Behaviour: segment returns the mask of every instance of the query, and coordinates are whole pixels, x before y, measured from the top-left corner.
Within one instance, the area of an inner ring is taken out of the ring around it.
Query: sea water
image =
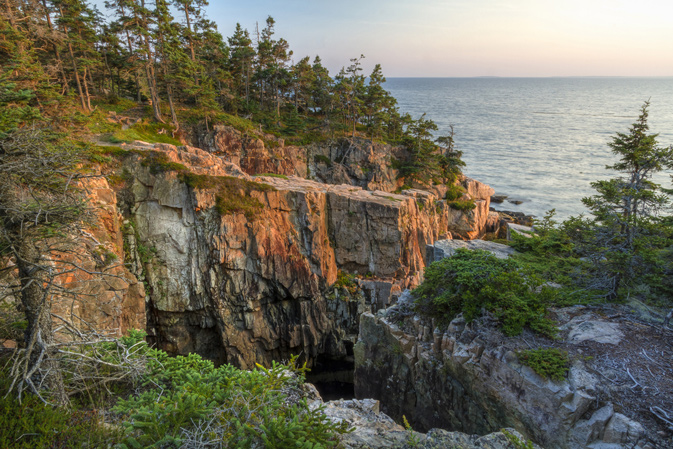
[[[542,217],[546,211],[555,207],[558,219],[587,212],[580,199],[595,194],[590,182],[616,176],[605,167],[618,160],[607,145],[618,132],[625,132],[636,119],[645,101],[650,100],[649,117],[650,132],[659,134],[658,140],[661,146],[673,145],[673,77],[650,78],[590,77],[586,78],[389,78],[384,86],[397,99],[401,113],[409,112],[416,119],[424,113],[439,126],[435,136],[448,135],[450,125],[454,126],[456,148],[464,152],[465,174],[493,186],[497,195],[508,195],[504,203],[492,205],[497,209],[520,211]],[[672,185],[669,174],[662,174],[655,179],[669,189]],[[508,201],[522,201],[520,206]]]

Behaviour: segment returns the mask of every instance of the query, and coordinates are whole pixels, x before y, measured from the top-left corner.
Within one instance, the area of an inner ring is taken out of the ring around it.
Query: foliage
[[[252,192],[264,192],[276,190],[275,188],[267,184],[253,182],[238,178],[225,176],[219,177],[204,175],[198,175],[186,172],[180,174],[180,179],[192,188],[201,190],[212,189],[216,192],[216,208],[219,214],[223,215],[227,215],[235,213],[243,213],[250,219],[254,218],[264,206],[256,197],[252,196]]]
[[[311,409],[298,392],[304,380],[305,368],[296,367],[294,357],[287,366],[275,364],[269,369],[258,366],[254,371],[243,371],[226,364],[216,368],[213,363],[193,354],[185,357],[169,357],[162,351],[148,350],[154,358],[144,382],[148,389],[133,397],[120,401],[114,410],[129,418],[125,421],[126,435],[122,448],[151,447],[177,447],[184,442],[197,443],[212,442],[208,447],[246,448],[263,446],[270,448],[304,447],[309,448],[336,447],[339,434],[347,431],[346,425],[330,423],[319,408]]]
[[[356,276],[339,270],[337,273],[337,279],[334,285],[337,288],[342,288],[346,290],[351,294],[355,294],[359,288],[357,283],[355,280]]]
[[[138,123],[129,128],[116,131],[111,135],[105,138],[109,143],[130,143],[137,140],[152,143],[166,143],[176,145],[181,145],[180,141],[170,136],[172,130],[169,125],[161,124],[156,124]]]
[[[406,436],[405,441],[406,445],[411,448],[418,448],[420,443],[418,435],[415,434],[412,428],[405,415],[402,415],[405,432]]]
[[[283,174],[267,173],[262,173],[255,176],[262,176],[273,177],[287,180],[288,178],[288,176]]]
[[[445,199],[450,202],[455,201],[459,199],[466,193],[466,189],[462,185],[458,184],[451,184],[447,186],[447,192],[445,196]]]
[[[531,440],[526,440],[522,441],[519,437],[513,434],[505,429],[500,430],[510,442],[511,442],[515,449],[534,449],[534,446]]]
[[[580,254],[591,259],[600,278],[596,280],[601,283],[609,299],[615,299],[619,295],[635,288],[644,276],[664,274],[656,263],[662,249],[671,245],[672,228],[660,215],[670,204],[669,192],[651,180],[654,174],[673,167],[673,147],[663,148],[658,146],[655,134],[648,134],[649,126],[647,122],[649,101],[645,103],[637,120],[626,133],[617,133],[609,145],[613,153],[621,158],[617,163],[606,168],[617,171],[619,175],[611,179],[591,183],[598,194],[582,199],[593,215],[591,219],[577,218],[571,220],[573,227],[566,226]]]
[[[181,172],[186,172],[188,171],[187,167],[182,164],[170,161],[166,153],[159,151],[149,151],[142,155],[145,155],[141,162],[141,166],[148,167],[151,174],[156,175],[161,173],[173,171]]]
[[[1,448],[28,449],[84,448],[107,447],[120,438],[119,431],[103,424],[100,416],[94,411],[64,409],[45,404],[35,396],[26,396],[20,404],[16,398],[4,396],[8,388],[6,373],[2,371],[0,393],[0,444]]]
[[[331,159],[330,158],[326,156],[321,154],[318,154],[314,156],[314,162],[316,163],[320,163],[324,164],[328,167],[331,167],[332,163]]]
[[[526,272],[524,268],[514,260],[499,259],[489,252],[480,250],[474,251],[458,249],[453,256],[433,263],[426,268],[424,282],[412,292],[416,310],[423,314],[439,318],[446,323],[462,312],[468,323],[482,314],[482,309],[492,313],[502,325],[503,332],[507,335],[518,335],[525,326],[550,337],[556,333],[553,324],[546,316],[546,306],[554,300],[555,292],[544,284],[543,280]]]
[[[513,232],[511,244],[518,252],[510,257],[515,259],[530,272],[549,282],[553,282],[559,286],[553,305],[564,306],[589,303],[602,293],[591,286],[590,279],[594,274],[591,262],[581,258],[576,254],[574,245],[568,233],[554,220],[555,210],[551,209],[542,219],[534,222],[535,232],[526,236]]]
[[[543,377],[558,381],[564,380],[570,365],[567,352],[554,348],[539,348],[537,349],[526,350],[518,352],[518,357],[522,364],[526,365],[533,369],[536,373]]]
[[[463,212],[467,212],[472,210],[476,208],[476,204],[474,200],[470,199],[466,200],[457,200],[448,202],[449,207]]]

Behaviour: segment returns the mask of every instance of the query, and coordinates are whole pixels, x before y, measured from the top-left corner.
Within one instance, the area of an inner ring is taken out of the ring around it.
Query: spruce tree
[[[652,251],[661,243],[662,232],[658,228],[661,218],[660,213],[670,202],[670,198],[652,178],[654,174],[673,167],[673,147],[663,148],[657,144],[657,134],[649,134],[648,115],[649,102],[645,102],[637,120],[626,133],[618,133],[608,145],[620,161],[605,168],[616,171],[620,174],[612,179],[593,182],[592,187],[598,191],[596,195],[583,199],[583,203],[587,206],[593,215],[592,225],[594,248],[598,248],[601,257],[595,259],[600,261],[604,275],[604,285],[610,298],[616,298],[620,287],[628,287],[631,281],[648,270],[647,262],[653,255]]]

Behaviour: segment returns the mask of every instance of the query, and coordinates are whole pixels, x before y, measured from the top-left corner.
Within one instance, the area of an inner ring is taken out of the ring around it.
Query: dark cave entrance
[[[354,367],[353,346],[353,342],[346,342],[347,356],[337,357],[324,354],[319,355],[315,361],[314,365],[307,374],[306,381],[316,386],[322,398],[325,402],[333,400],[344,399],[354,399]]]

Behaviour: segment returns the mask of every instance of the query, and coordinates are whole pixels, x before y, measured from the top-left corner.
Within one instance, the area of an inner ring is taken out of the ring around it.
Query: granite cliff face
[[[359,340],[355,347],[355,397],[369,396],[381,398],[382,410],[397,420],[404,414],[416,429],[425,430],[435,427],[482,435],[506,427],[515,428],[528,438],[546,448],[659,448],[647,437],[645,427],[617,411],[613,401],[623,404],[629,389],[607,393],[614,386],[604,381],[598,373],[605,370],[595,365],[591,358],[576,357],[569,371],[567,380],[556,382],[542,378],[531,369],[519,363],[516,351],[527,348],[525,340],[503,337],[494,322],[484,319],[468,324],[459,316],[444,330],[437,329],[432,323],[413,314],[409,305],[410,297],[405,292],[396,305],[375,315],[366,313],[361,318]],[[581,341],[595,340],[594,346],[618,343],[623,336],[616,325],[581,314],[579,310],[571,309],[558,315],[576,316],[565,327],[570,347]],[[649,437],[657,433],[650,430]]]
[[[375,310],[390,303],[403,289],[415,286],[425,265],[425,246],[452,232],[451,223],[456,221],[453,211],[433,194],[411,189],[400,194],[366,190],[354,185],[330,185],[296,177],[249,176],[235,164],[197,148],[136,144],[134,152],[123,162],[127,180],[119,193],[123,200],[119,207],[126,212],[127,245],[137,275],[147,283],[148,327],[152,339],[162,348],[175,353],[197,352],[217,361],[232,363],[245,368],[302,353],[310,361],[321,353],[340,358],[349,354],[357,334],[359,315],[373,304]],[[350,274],[356,287],[349,293],[335,284],[339,270]],[[255,210],[220,212],[220,208],[241,201],[251,201]],[[190,185],[183,176],[185,172],[203,177],[198,185]],[[159,165],[147,161],[160,156]]]
[[[311,179],[327,184],[356,186],[368,191],[397,192],[402,188],[404,183],[395,167],[394,160],[401,160],[408,156],[404,148],[374,142],[361,138],[342,138],[326,144],[312,144],[305,147],[286,145],[283,140],[258,132],[242,133],[229,126],[215,126],[212,132],[199,134],[193,140],[204,149],[238,166],[248,175],[275,174]],[[447,225],[439,228],[448,230],[454,238],[471,240],[483,236],[486,231],[490,202],[494,190],[485,184],[470,178],[462,177],[459,182],[467,192],[462,199],[476,201],[474,210],[464,211],[447,208]],[[440,184],[426,186],[416,185],[412,186],[434,195],[435,199],[444,199],[448,187]]]

